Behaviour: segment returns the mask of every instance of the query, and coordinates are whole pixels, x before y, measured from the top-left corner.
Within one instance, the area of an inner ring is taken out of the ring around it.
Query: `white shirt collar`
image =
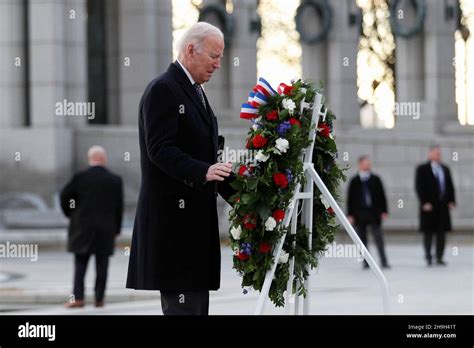
[[[371,174],[371,172],[369,171],[359,171],[359,176],[361,180],[366,180],[370,178]]]
[[[181,63],[178,58],[176,61],[177,61],[184,71],[191,83],[192,86],[193,84],[193,87],[195,83],[196,83],[192,76],[182,63]]]

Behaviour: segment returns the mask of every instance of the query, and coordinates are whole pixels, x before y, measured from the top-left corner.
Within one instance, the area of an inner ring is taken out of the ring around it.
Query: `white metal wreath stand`
[[[304,169],[306,180],[303,192],[301,192],[301,183],[296,186],[294,195],[290,204],[285,213],[285,217],[283,223],[286,229],[291,224],[290,234],[296,234],[298,211],[298,200],[304,201],[303,210],[301,216],[301,222],[309,230],[309,247],[311,250],[312,244],[313,216],[313,182],[317,186],[320,191],[334,211],[338,219],[353,241],[357,245],[361,248],[363,257],[368,263],[371,269],[377,277],[382,289],[383,305],[384,314],[389,314],[389,299],[388,284],[386,279],[379,267],[349,222],[341,209],[327,188],[314,168],[312,161],[314,145],[317,130],[317,126],[311,129],[309,136],[311,143],[307,148],[302,158],[304,165]],[[286,235],[285,233],[281,238],[273,252],[273,256],[274,262],[271,268],[267,271],[254,314],[262,315],[269,291],[283,247]],[[294,301],[292,297],[294,276],[294,256],[289,261],[289,271],[290,275],[287,287],[285,304],[289,315],[291,312],[291,302],[295,302],[293,314],[300,314],[300,303],[301,297],[296,292]],[[316,96],[313,107],[312,124],[317,124],[319,121],[319,116],[326,117],[327,110],[322,111],[322,95],[318,93]],[[309,312],[311,291],[310,286],[310,267],[308,264],[307,269],[309,275],[305,281],[304,285],[307,290],[307,295],[303,300],[303,307],[302,314],[307,315]]]

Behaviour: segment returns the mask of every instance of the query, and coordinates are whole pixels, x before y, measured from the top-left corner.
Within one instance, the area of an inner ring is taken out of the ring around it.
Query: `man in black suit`
[[[105,150],[98,146],[92,146],[88,152],[89,168],[74,175],[71,181],[65,186],[60,195],[61,207],[65,215],[70,218],[68,241],[68,251],[75,253],[74,299],[65,305],[69,308],[83,307],[85,303],[84,298],[84,280],[90,255],[94,254],[96,262],[95,306],[100,307],[104,306],[104,301],[107,277],[109,256],[113,255],[115,239],[120,232],[123,210],[123,196],[122,179],[105,168],[107,160]]]
[[[381,227],[382,220],[386,219],[388,215],[387,203],[381,179],[378,176],[371,173],[371,162],[368,156],[364,155],[359,158],[358,163],[359,173],[352,178],[349,185],[347,205],[349,222],[354,226],[360,238],[366,247],[368,246],[367,241],[367,227],[370,226],[381,261],[384,268],[389,268],[384,248],[384,244],[383,235]],[[364,260],[364,268],[368,268],[368,263]]]
[[[443,256],[445,245],[445,232],[451,230],[450,210],[455,207],[455,192],[449,168],[441,163],[441,151],[439,145],[432,145],[430,149],[428,157],[429,161],[419,166],[416,171],[416,190],[420,205],[419,215],[420,221],[419,229],[424,235],[425,258],[429,267],[432,263],[431,247],[432,241],[432,236],[436,234],[436,260],[438,265],[444,265]]]
[[[231,169],[231,163],[217,163],[218,147],[218,130],[217,121],[201,85],[210,80],[213,72],[219,68],[224,49],[223,34],[219,29],[209,24],[200,22],[193,25],[183,36],[178,46],[178,60],[171,64],[167,71],[154,80],[147,86],[139,106],[139,136],[142,178],[133,232],[127,282],[127,288],[160,291],[162,308],[164,315],[208,315],[209,290],[217,290],[220,285],[220,245],[216,202],[217,192],[227,200],[234,192],[227,184]]]

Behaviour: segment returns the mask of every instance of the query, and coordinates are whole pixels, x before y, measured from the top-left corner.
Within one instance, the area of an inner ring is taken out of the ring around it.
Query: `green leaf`
[[[267,206],[261,206],[258,212],[260,217],[262,221],[266,221],[271,214],[271,209]]]

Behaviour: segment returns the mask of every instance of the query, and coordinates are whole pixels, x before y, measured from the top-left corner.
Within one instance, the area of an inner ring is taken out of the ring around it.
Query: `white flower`
[[[330,206],[330,204],[322,194],[319,197],[321,201],[325,208],[326,209],[328,209]]]
[[[280,138],[276,140],[276,147],[279,151],[281,153],[286,153],[289,147],[289,143],[288,140],[281,138]]]
[[[230,231],[231,234],[234,239],[235,240],[239,240],[242,230],[240,225],[236,228],[237,227],[232,227]]]
[[[255,159],[260,162],[265,162],[269,159],[269,155],[265,155],[262,150],[259,150],[255,156]]]
[[[283,250],[282,251],[282,252],[279,258],[279,263],[282,263],[283,264],[288,262],[289,257],[289,253],[288,253]]]
[[[277,224],[275,219],[274,218],[270,216],[265,223],[265,227],[267,231],[271,231],[275,228]]]
[[[296,105],[294,101],[288,98],[284,99],[283,98],[282,104],[283,108],[288,110],[290,114],[293,114],[293,112],[296,107]]]
[[[307,89],[302,87],[301,89],[300,87],[300,91],[304,94],[306,94],[307,90]]]
[[[255,131],[257,131],[259,129],[259,125],[256,123],[252,125],[252,129]]]

